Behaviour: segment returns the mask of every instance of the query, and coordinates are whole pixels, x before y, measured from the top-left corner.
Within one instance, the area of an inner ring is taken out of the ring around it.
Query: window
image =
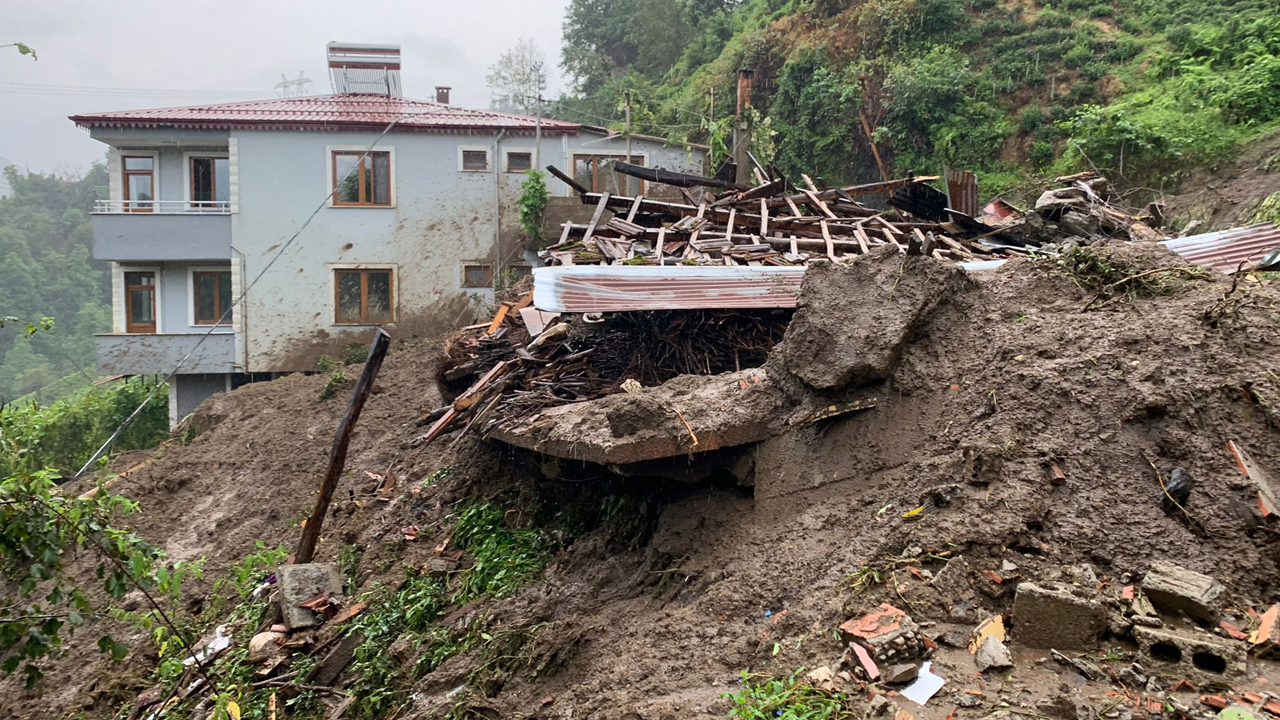
[[[506,169],[507,172],[523,172],[532,169],[533,156],[531,152],[519,151],[515,151],[506,153],[506,160],[507,164]]]
[[[363,152],[334,151],[332,155],[333,177],[333,206],[361,206],[388,207],[392,205],[391,184],[391,160],[389,151]]]
[[[508,267],[508,271],[511,275],[513,283],[517,282],[532,274],[532,267],[528,265],[515,264]]]
[[[487,288],[492,285],[493,275],[493,269],[491,265],[481,264],[463,265],[462,288]]]
[[[125,293],[126,331],[130,333],[156,333],[156,296],[155,271],[126,271],[124,275]]]
[[[573,155],[574,179],[593,192],[609,192],[616,195],[635,195],[643,192],[643,181],[637,178],[613,172],[613,163],[626,160],[626,155]],[[633,155],[630,162],[636,165],[645,165],[644,157]]]
[[[190,201],[193,209],[214,209],[223,210],[229,206],[230,194],[230,182],[229,159],[225,157],[191,157],[190,162]]]
[[[154,168],[155,158],[148,156],[126,156],[122,158],[123,171],[124,211],[129,212],[151,212],[154,208]]]
[[[361,324],[366,325],[392,322],[394,318],[393,270],[389,269],[338,269],[334,271],[335,289],[335,324]]]
[[[460,169],[464,171],[470,171],[481,172],[489,170],[489,154],[487,149],[479,148],[474,149],[460,149]]]
[[[229,312],[233,302],[231,286],[231,271],[192,271],[193,303],[194,307],[193,318],[195,325],[211,325],[230,322],[231,318]]]

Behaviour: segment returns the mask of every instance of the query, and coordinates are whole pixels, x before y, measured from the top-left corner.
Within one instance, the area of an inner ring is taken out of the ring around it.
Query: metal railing
[[[97,200],[92,212],[102,214],[131,214],[135,213],[172,214],[230,214],[230,201],[147,200]]]

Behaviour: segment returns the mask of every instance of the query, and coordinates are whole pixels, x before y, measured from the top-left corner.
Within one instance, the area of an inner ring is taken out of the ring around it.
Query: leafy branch
[[[18,51],[21,55],[30,55],[33,61],[38,60],[36,50],[21,42],[15,42],[0,46],[0,48],[9,47],[16,47]]]

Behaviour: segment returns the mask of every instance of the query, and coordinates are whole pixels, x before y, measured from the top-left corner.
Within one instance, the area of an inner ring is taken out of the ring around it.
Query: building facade
[[[469,323],[492,302],[494,289],[528,273],[534,257],[521,238],[517,206],[525,171],[538,163],[564,168],[589,188],[623,195],[646,191],[642,182],[612,172],[610,162],[625,159],[627,140],[599,129],[565,122],[453,107],[442,87],[435,103],[377,94],[342,94],[192,107],[76,115],[71,120],[108,146],[109,194],[92,215],[94,257],[112,263],[113,328],[97,338],[99,371],[105,374],[166,374],[179,367],[170,391],[170,417],[176,422],[214,392],[228,390],[256,375],[315,370],[316,360],[354,342],[367,343],[372,327],[382,326],[397,337],[429,336]],[[656,138],[631,138],[632,162],[684,172],[703,173],[703,149],[671,146]],[[557,179],[548,178],[550,194],[568,196],[572,191]]]

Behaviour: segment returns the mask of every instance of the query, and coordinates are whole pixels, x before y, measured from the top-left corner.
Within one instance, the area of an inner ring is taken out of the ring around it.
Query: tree
[[[562,66],[574,79],[579,93],[592,94],[602,86],[614,72],[630,67],[636,62],[639,52],[636,34],[638,24],[639,0],[570,0],[563,26]]]
[[[504,52],[490,69],[485,81],[492,92],[493,106],[505,110],[516,110],[529,113],[546,87],[546,76],[544,56],[532,39],[521,38],[511,49]]]

